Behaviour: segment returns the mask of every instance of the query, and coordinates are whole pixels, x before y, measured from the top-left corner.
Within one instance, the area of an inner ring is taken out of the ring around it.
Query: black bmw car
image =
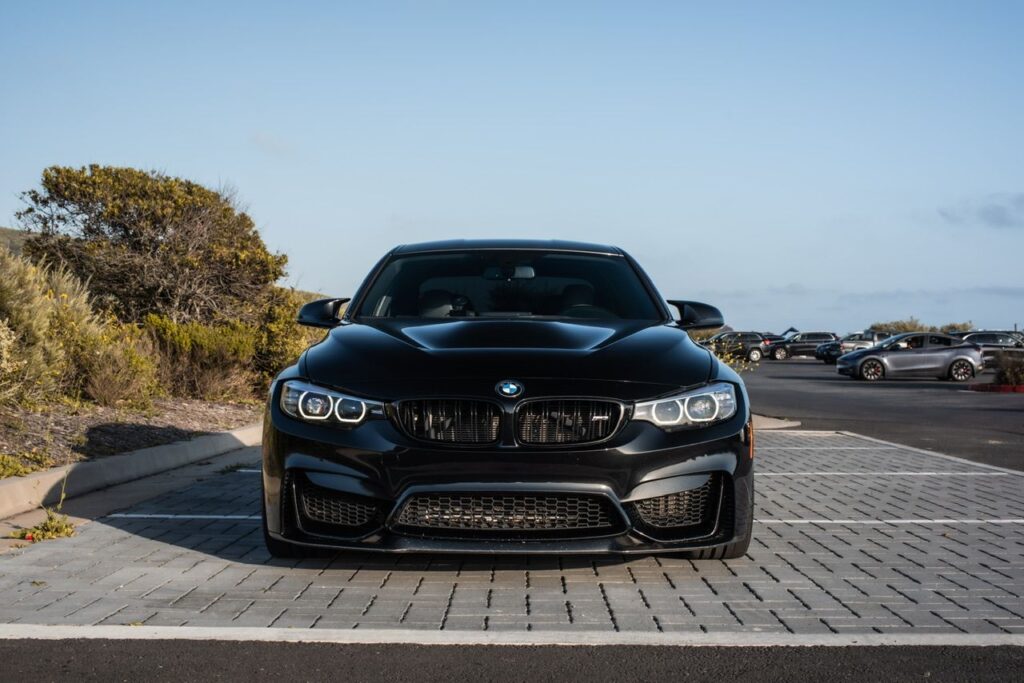
[[[315,301],[300,310],[299,322],[331,330],[273,381],[267,406],[263,447],[264,536],[271,555],[294,558],[317,548],[410,552],[621,553],[682,552],[697,559],[742,557],[750,543],[754,494],[753,437],[747,393],[738,375],[689,338],[687,330],[722,326],[719,310],[696,302],[670,301],[680,312],[677,320],[636,262],[618,248],[590,244],[536,241],[449,241],[397,247],[377,263],[342,314],[343,298]]]

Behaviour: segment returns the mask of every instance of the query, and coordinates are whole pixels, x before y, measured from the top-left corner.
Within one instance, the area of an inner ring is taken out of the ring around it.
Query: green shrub
[[[1024,354],[1020,353],[1004,352],[999,355],[997,369],[996,384],[1013,385],[1017,386],[1024,385]]]
[[[30,407],[43,405],[65,398],[77,399],[88,397],[107,405],[125,402],[145,404],[158,389],[155,363],[147,360],[151,353],[144,345],[149,339],[136,327],[121,325],[114,320],[103,320],[93,311],[87,288],[67,269],[38,266],[0,247],[0,371],[0,402]]]
[[[63,337],[55,330],[62,320],[77,312],[77,302],[58,306],[50,281],[50,271],[15,255],[5,248],[0,248],[0,317],[16,337],[8,349],[9,362],[19,366],[14,376],[15,386],[8,386],[9,392],[8,401],[33,403],[60,393],[62,379],[70,376],[70,367]]]
[[[254,381],[253,362],[259,335],[253,327],[237,323],[206,325],[194,322],[179,323],[163,316],[148,314],[144,320],[144,326],[151,335],[159,352],[162,383],[176,396],[206,399],[251,398]]]
[[[0,318],[0,405],[17,393],[19,383],[18,378],[19,372],[23,366],[22,361],[15,355],[17,350],[15,346],[17,341],[17,336],[4,320]]]
[[[80,396],[91,371],[95,366],[94,357],[105,344],[105,325],[93,310],[86,286],[64,267],[45,269],[46,295],[51,304],[50,321],[50,336],[60,347],[64,362],[57,379],[59,392],[64,395],[76,398]]]
[[[47,454],[37,451],[32,451],[14,455],[0,454],[0,479],[24,476],[51,467],[54,463]]]
[[[85,395],[101,405],[110,406],[125,404],[139,408],[148,407],[153,397],[163,392],[159,379],[159,369],[157,352],[151,336],[138,326],[119,323],[112,319],[107,324],[99,343],[91,353],[88,364],[84,389]]]
[[[239,319],[253,324],[254,304],[284,273],[287,257],[269,252],[250,216],[240,209],[230,191],[216,191],[184,179],[136,169],[93,164],[82,168],[51,166],[43,171],[40,187],[20,194],[26,205],[17,215],[23,226],[33,231],[25,244],[25,253],[34,259],[65,264],[81,279],[89,282],[94,298],[122,320],[139,323],[150,312],[181,321],[213,322],[222,319]]]
[[[293,289],[275,287],[269,294],[258,329],[259,334],[255,350],[254,365],[258,391],[264,390],[276,374],[296,360],[303,350],[323,336],[323,331],[298,325],[297,320],[297,310],[310,300],[310,295],[301,293]]]

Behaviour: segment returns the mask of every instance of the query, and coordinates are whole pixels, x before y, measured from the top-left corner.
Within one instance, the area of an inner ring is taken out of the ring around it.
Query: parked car
[[[831,341],[817,345],[815,352],[815,358],[829,364],[835,364],[837,360],[842,354],[841,345],[841,341]]]
[[[857,350],[869,348],[892,336],[893,332],[875,330],[869,329],[862,332],[855,333],[848,335],[842,339],[841,346],[841,353],[844,354]]]
[[[765,350],[766,355],[775,360],[782,360],[790,357],[807,356],[814,356],[818,345],[826,342],[838,340],[838,336],[834,333],[824,332],[801,332],[793,335],[783,340],[770,344]]]
[[[1004,332],[986,331],[968,333],[962,338],[966,341],[976,344],[981,348],[987,364],[993,364],[1000,353],[1021,353],[1024,349],[1024,341],[1011,332]]]
[[[753,332],[742,332],[732,331],[718,334],[700,343],[721,358],[733,357],[744,358],[752,362],[758,362],[764,357],[764,352],[769,343],[761,333]]]
[[[274,557],[299,557],[317,548],[403,552],[541,553],[559,557],[575,553],[684,553],[693,558],[739,558],[750,544],[754,510],[753,438],[748,397],[739,374],[689,338],[688,331],[722,327],[722,314],[712,306],[690,301],[668,301],[680,314],[674,315],[634,259],[616,247],[556,241],[476,240],[405,245],[392,250],[372,270],[345,311],[339,309],[346,299],[323,299],[303,306],[298,322],[330,331],[274,379],[267,402],[262,461],[262,509],[264,543]]]
[[[983,370],[984,360],[981,349],[978,345],[945,334],[920,332],[895,335],[872,348],[855,351],[840,357],[837,362],[837,373],[868,381],[875,381],[885,378],[912,377],[934,377],[960,382],[967,381]]]

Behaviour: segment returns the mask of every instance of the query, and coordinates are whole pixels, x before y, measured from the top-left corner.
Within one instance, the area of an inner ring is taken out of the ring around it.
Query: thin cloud
[[[249,137],[249,143],[260,151],[273,157],[282,158],[289,158],[295,156],[296,150],[293,145],[282,139],[274,135],[264,131],[255,131]]]
[[[965,202],[955,207],[939,208],[938,213],[946,222],[955,225],[980,225],[986,227],[998,229],[1024,229],[1024,193],[1002,193],[991,195],[982,200]]]

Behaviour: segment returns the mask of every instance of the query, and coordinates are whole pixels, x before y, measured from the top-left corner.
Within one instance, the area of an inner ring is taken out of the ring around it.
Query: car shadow
[[[598,575],[603,567],[613,567],[636,561],[656,562],[649,553],[627,556],[598,554],[386,553],[367,551],[341,551],[309,549],[308,555],[300,559],[273,558],[265,548],[260,517],[260,480],[258,456],[247,448],[196,464],[206,469],[187,475],[180,469],[182,485],[170,490],[154,488],[153,495],[140,497],[115,510],[96,503],[94,495],[67,499],[60,511],[70,516],[91,521],[80,530],[86,534],[92,526],[114,529],[122,539],[134,538],[152,541],[153,551],[169,559],[189,552],[199,561],[204,557],[246,566],[354,571],[364,570],[446,572],[483,568],[504,570],[583,569]],[[155,477],[126,485],[145,488]],[[52,487],[52,498],[60,498],[60,485]],[[69,477],[69,488],[74,488],[74,472]],[[99,551],[118,553],[116,546]],[[111,539],[104,534],[102,543],[109,543]]]
[[[237,564],[256,567],[270,567],[349,571],[373,571],[456,572],[482,569],[524,571],[585,569],[599,577],[601,570],[639,561],[659,563],[658,557],[687,558],[684,552],[662,555],[643,553],[632,555],[526,553],[423,553],[411,552],[391,553],[357,550],[320,550],[311,548],[304,557],[293,559],[271,557],[264,544],[259,520],[223,522],[212,520],[182,524],[169,520],[145,520],[108,517],[98,518],[97,522],[130,534]],[[253,516],[258,515],[258,509],[253,509]]]
[[[96,458],[131,452],[155,446],[189,440],[210,433],[205,431],[184,429],[179,427],[132,423],[128,422],[113,422],[91,426],[86,430],[81,441],[72,445],[71,450],[88,458]]]

